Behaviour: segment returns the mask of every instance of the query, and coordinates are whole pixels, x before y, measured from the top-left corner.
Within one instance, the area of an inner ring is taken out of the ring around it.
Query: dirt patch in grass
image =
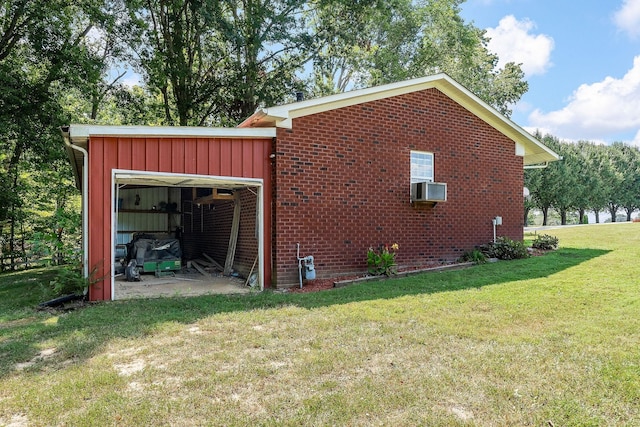
[[[40,351],[37,355],[27,362],[19,363],[15,365],[15,369],[19,371],[24,370],[30,368],[39,362],[45,361],[55,356],[58,350],[54,347],[55,348],[50,348]]]

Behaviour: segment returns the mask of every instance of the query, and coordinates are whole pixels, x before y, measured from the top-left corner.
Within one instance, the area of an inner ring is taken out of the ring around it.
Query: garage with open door
[[[271,155],[274,129],[245,130],[241,129],[89,126],[75,125],[62,130],[83,197],[83,263],[90,281],[89,296],[91,300],[122,299],[138,297],[190,295],[214,293],[239,293],[270,286],[271,274],[270,253]]]
[[[114,201],[113,244],[114,250],[112,284],[113,299],[156,296],[191,296],[206,293],[246,293],[253,289],[263,289],[264,281],[261,256],[263,220],[261,205],[262,193],[262,180],[247,178],[230,178],[115,170],[114,175]]]

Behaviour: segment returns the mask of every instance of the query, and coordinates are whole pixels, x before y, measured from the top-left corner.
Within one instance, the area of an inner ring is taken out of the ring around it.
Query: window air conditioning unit
[[[447,200],[447,183],[423,182],[411,183],[411,202],[443,202]]]

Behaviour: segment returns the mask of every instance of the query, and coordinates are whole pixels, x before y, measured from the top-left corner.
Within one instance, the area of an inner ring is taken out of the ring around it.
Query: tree
[[[582,154],[582,148],[579,144],[569,143],[563,143],[559,152],[562,155],[566,168],[564,177],[567,181],[568,191],[564,198],[568,202],[560,211],[562,225],[566,224],[568,210],[577,209],[578,213],[578,223],[585,223],[585,213],[589,207],[589,199],[594,183],[593,177]]]
[[[560,213],[561,225],[567,224],[567,214],[578,208],[580,221],[582,221],[586,207],[586,196],[589,190],[583,178],[585,170],[579,148],[575,145],[560,141],[558,138],[546,134],[543,138],[538,131],[534,136],[562,156],[562,160],[550,163],[546,168],[525,170],[525,185],[530,189],[531,199],[529,207],[537,207],[543,211],[543,225],[547,225],[549,209],[553,207]]]
[[[596,224],[600,222],[599,212],[607,207],[608,198],[606,185],[607,177],[613,173],[609,160],[606,146],[596,144],[586,141],[582,141],[578,143],[578,147],[583,164],[583,169],[582,178],[587,189],[583,201],[586,208],[594,212]]]
[[[624,163],[623,158],[623,151],[614,146],[608,146],[606,149],[606,173],[603,177],[608,210],[611,216],[611,222],[617,222],[617,213],[622,204],[622,200],[621,191],[624,178],[624,171],[620,169]]]
[[[408,76],[407,70],[411,55],[419,48],[419,34],[421,27],[416,7],[411,1],[395,0],[387,2],[378,1],[366,2],[324,2],[312,12],[311,23],[313,31],[320,43],[317,54],[312,61],[312,74],[309,82],[313,96],[322,96],[344,91],[352,87],[363,87],[387,82],[379,75],[382,71],[378,69],[376,63],[385,63],[385,73],[392,77],[389,81],[402,80]]]
[[[538,188],[539,186],[538,181],[540,178],[538,173],[533,169],[525,169],[524,174],[524,187],[529,191],[529,195],[524,198],[524,225],[527,226],[529,225],[529,214],[531,210],[536,208],[536,204],[534,199],[531,193],[533,189]]]
[[[314,21],[316,28],[334,28],[333,38],[314,63],[314,81],[316,90],[323,94],[345,90],[350,84],[359,87],[393,82],[440,72],[445,72],[465,86],[472,92],[504,114],[511,115],[510,107],[529,89],[519,64],[508,63],[503,69],[497,69],[498,57],[487,50],[488,41],[484,31],[464,22],[460,15],[461,0],[441,0],[422,2],[413,2],[409,0],[397,0],[390,2],[374,2],[360,14],[360,19],[350,19],[349,8],[340,9],[340,13],[334,14],[332,9],[321,9]]]
[[[18,0],[0,5],[0,83],[4,89],[0,92],[0,127],[3,131],[0,146],[0,160],[3,164],[0,175],[0,234],[4,235],[8,227],[8,245],[12,266],[15,266],[16,235],[24,229],[26,192],[22,172],[50,164],[64,155],[60,145],[58,127],[65,122],[57,97],[63,87],[79,85],[92,77],[100,67],[100,60],[89,50],[87,42],[89,33],[101,16],[100,2],[91,0],[76,1],[58,0],[39,2],[32,0]]]
[[[160,93],[163,97],[166,124],[193,125],[220,125],[235,124],[252,114],[259,105],[279,103],[301,86],[295,74],[310,57],[314,47],[314,40],[306,25],[307,9],[315,6],[301,0],[222,0],[126,0],[132,14],[137,17],[138,29],[137,37],[128,39],[132,49],[138,53],[137,66],[142,71],[149,89]]]
[[[554,204],[556,200],[554,188],[558,188],[558,170],[556,165],[557,161],[542,169],[529,169],[525,170],[525,186],[530,190],[530,203],[529,208],[536,207],[542,211],[543,215],[543,226],[547,226],[549,210]],[[537,131],[535,137],[553,149],[559,145],[559,141],[555,138],[549,135],[543,136]]]
[[[626,211],[627,217],[627,221],[631,221],[632,213],[640,207],[640,157],[637,148],[621,143],[614,143],[609,148],[610,158],[616,178],[612,181],[613,185],[609,200],[609,206],[612,217],[614,223],[618,208],[622,207]]]

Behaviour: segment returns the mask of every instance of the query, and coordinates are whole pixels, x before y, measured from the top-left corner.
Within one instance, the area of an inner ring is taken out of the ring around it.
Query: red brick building
[[[113,293],[113,269],[109,269],[117,248],[134,231],[168,231],[179,227],[184,259],[190,259],[205,251],[219,263],[245,276],[255,267],[261,286],[290,286],[298,284],[298,254],[314,256],[317,278],[366,271],[366,249],[396,242],[399,246],[398,264],[406,266],[452,261],[468,250],[493,239],[493,219],[502,217],[497,234],[515,239],[523,239],[523,167],[558,160],[558,155],[447,76],[443,74],[269,108],[257,112],[234,129],[191,128],[71,126],[65,133],[69,154],[86,203],[85,248],[87,269],[98,269],[104,279],[91,286],[90,297],[95,300],[117,298]],[[159,202],[171,209],[158,209]]]

